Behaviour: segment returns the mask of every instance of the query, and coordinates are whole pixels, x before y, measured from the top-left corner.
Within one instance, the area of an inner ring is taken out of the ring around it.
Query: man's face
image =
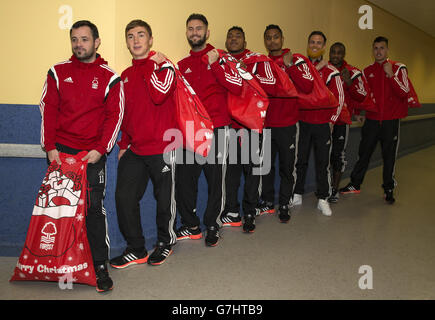
[[[242,52],[246,49],[246,44],[245,39],[243,33],[239,30],[233,29],[235,30],[230,30],[227,34],[227,36],[225,44],[226,48],[229,52],[233,54],[237,54]]]
[[[312,35],[309,40],[308,43],[308,48],[310,53],[312,53],[313,57],[317,57],[323,54],[325,47],[326,44],[323,37],[320,35]]]
[[[381,62],[385,61],[388,57],[388,47],[385,41],[380,41],[382,42],[377,42],[373,44],[373,54],[376,62]]]
[[[97,49],[100,44],[100,38],[94,39],[93,38],[91,30],[88,26],[83,26],[76,29],[72,29],[70,38],[71,42],[72,51],[76,58],[81,61],[87,63],[93,62],[96,57],[96,53]]]
[[[194,49],[202,48],[205,44],[209,36],[209,31],[206,25],[200,20],[190,20],[187,25],[186,30],[186,36],[190,46]]]
[[[142,59],[147,57],[153,43],[153,39],[145,28],[146,27],[138,26],[127,31],[126,38],[127,47],[134,59]]]
[[[330,48],[329,57],[329,61],[335,66],[341,66],[343,62],[345,56],[345,52],[344,48],[341,45],[337,45]]]
[[[270,53],[275,51],[279,51],[282,49],[283,43],[283,38],[279,30],[277,29],[270,29],[266,31],[264,38],[264,43],[266,48],[269,52]]]

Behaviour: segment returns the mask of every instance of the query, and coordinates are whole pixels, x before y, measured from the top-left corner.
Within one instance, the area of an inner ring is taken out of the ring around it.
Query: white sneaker
[[[302,195],[300,194],[295,194],[294,193],[293,198],[291,202],[291,206],[303,205],[302,204]]]
[[[327,200],[321,199],[319,199],[317,208],[320,210],[321,210],[322,214],[326,216],[331,216],[332,214],[332,212],[329,204]]]

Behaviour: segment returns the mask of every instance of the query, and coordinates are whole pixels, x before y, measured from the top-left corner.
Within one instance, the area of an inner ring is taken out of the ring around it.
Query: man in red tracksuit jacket
[[[392,61],[388,59],[388,39],[384,37],[377,37],[374,41],[372,46],[375,62],[364,69],[363,73],[369,84],[369,86],[374,97],[374,103],[377,108],[377,112],[366,112],[364,124],[361,133],[361,140],[359,148],[359,157],[351,174],[351,182],[345,187],[340,189],[340,193],[360,193],[360,187],[362,183],[372,155],[378,141],[382,142],[381,143],[383,162],[383,181],[384,197],[388,204],[393,204],[395,200],[393,193],[396,183],[394,176],[396,155],[399,143],[400,119],[405,118],[408,114],[408,95],[410,90],[407,75],[406,66],[400,63]]]
[[[227,95],[229,91],[239,96],[242,91],[242,78],[224,64],[220,64],[218,51],[211,45],[206,42],[209,36],[208,22],[205,16],[201,14],[191,14],[186,21],[186,37],[192,49],[187,57],[177,63],[180,71],[196,93],[205,107],[212,120],[214,128],[214,135],[212,149],[207,159],[198,159],[198,155],[194,155],[193,163],[177,164],[176,191],[177,205],[182,225],[177,231],[177,240],[202,238],[200,227],[200,220],[196,213],[196,207],[198,183],[199,177],[203,169],[208,185],[208,193],[207,206],[204,216],[204,223],[207,229],[207,234],[205,240],[206,246],[216,246],[220,237],[219,230],[221,223],[220,216],[224,209],[225,203],[225,175],[227,164],[230,117],[227,104]],[[185,150],[184,155],[188,161],[190,151]]]
[[[300,132],[298,158],[296,166],[297,172],[297,179],[293,204],[298,205],[302,204],[302,195],[304,192],[305,181],[311,147],[314,146],[317,189],[315,193],[318,199],[318,203],[317,207],[326,217],[332,214],[327,198],[331,195],[330,173],[331,126],[338,120],[344,104],[344,95],[342,83],[338,71],[333,66],[329,65],[327,60],[323,60],[323,55],[326,45],[326,37],[321,31],[313,31],[308,38],[308,54],[310,59],[315,66],[325,84],[338,100],[339,106],[335,108],[307,110],[300,109]]]
[[[279,156],[279,174],[280,178],[279,197],[279,213],[280,221],[286,224],[290,219],[290,203],[292,200],[296,181],[296,172],[295,165],[298,154],[299,124],[299,106],[296,98],[277,98],[272,92],[270,100],[270,104],[266,115],[265,128],[270,129],[271,139],[271,168],[270,172],[262,177],[261,188],[261,203],[259,207],[260,214],[274,212],[275,194],[275,165],[276,157]],[[307,65],[306,61],[293,55],[289,49],[282,49],[284,39],[282,31],[278,25],[268,25],[265,30],[264,35],[264,42],[270,58],[282,69],[286,72],[295,85],[296,89],[300,92],[308,94],[312,91],[314,80]]]
[[[359,120],[359,110],[355,110],[351,107],[363,102],[366,98],[369,92],[363,79],[362,72],[355,67],[348,64],[344,59],[346,51],[344,44],[337,42],[330,47],[329,58],[329,62],[339,71],[343,84],[346,105],[349,112],[347,119],[343,119],[343,111],[333,128],[332,137],[332,144],[331,157],[330,161],[333,169],[332,176],[332,193],[328,200],[329,202],[334,203],[338,202],[339,194],[338,190],[342,174],[347,163],[345,153],[348,140],[348,136],[350,123],[350,118],[352,114],[356,114]]]
[[[232,149],[230,147],[229,160],[226,175],[226,200],[224,213],[222,214],[221,219],[223,226],[231,226],[236,227],[242,224],[240,216],[240,205],[238,199],[238,191],[243,171],[245,181],[244,186],[242,205],[244,219],[243,228],[244,232],[254,232],[255,226],[256,207],[259,201],[259,193],[260,175],[254,173],[254,168],[259,168],[260,164],[260,154],[255,153],[261,149],[261,135],[254,131],[248,129],[233,119],[232,120],[230,134],[230,146],[234,145],[237,148],[235,154],[231,153]],[[252,52],[246,48],[245,34],[242,27],[234,26],[228,30],[225,46],[229,53],[244,64],[251,57],[258,54]],[[269,95],[274,95],[276,82],[275,74],[270,65],[271,61],[269,61],[245,64],[246,70],[252,74],[264,90]],[[250,158],[248,163],[243,162],[245,158]],[[252,158],[254,154],[258,155],[257,159]]]
[[[75,22],[70,31],[70,37],[73,54],[69,60],[54,65],[48,72],[40,104],[40,109],[42,118],[41,129],[41,145],[47,153],[47,158],[50,163],[54,160],[60,164],[59,152],[71,154],[76,154],[84,150],[89,152],[83,159],[88,161],[87,172],[87,178],[89,186],[88,205],[86,220],[87,234],[92,254],[97,280],[97,291],[101,292],[112,290],[113,282],[109,276],[106,263],[109,253],[106,217],[103,201],[105,192],[106,166],[106,156],[111,150],[115,144],[123,118],[124,110],[124,100],[123,85],[120,78],[113,70],[109,68],[106,61],[96,52],[100,44],[100,40],[97,27],[92,23],[86,20]]]
[[[133,58],[132,65],[123,72],[121,76],[124,83],[126,104],[124,121],[121,128],[122,132],[122,137],[118,144],[120,148],[115,198],[119,228],[127,243],[127,247],[121,255],[112,259],[110,263],[112,267],[120,269],[133,264],[148,263],[152,265],[161,265],[172,252],[172,247],[176,242],[176,236],[174,230],[174,224],[176,216],[175,193],[175,151],[163,137],[167,130],[176,128],[176,112],[174,96],[175,82],[175,67],[160,53],[150,51],[153,42],[152,31],[148,23],[141,20],[133,20],[126,26],[125,33],[127,46]],[[142,230],[139,203],[146,189],[150,178],[153,184],[154,194],[156,201],[157,243],[153,252],[149,257],[145,245],[145,240]]]

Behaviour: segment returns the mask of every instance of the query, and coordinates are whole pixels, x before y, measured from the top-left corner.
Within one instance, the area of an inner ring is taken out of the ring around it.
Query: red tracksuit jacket
[[[307,123],[316,124],[328,123],[329,122],[334,123],[338,120],[341,111],[344,104],[344,94],[342,82],[337,69],[331,65],[327,65],[320,70],[319,69],[319,73],[328,88],[334,95],[338,99],[339,105],[337,108],[321,109],[308,110],[304,109],[300,109],[300,120]],[[315,67],[320,61],[315,61],[313,63]]]
[[[300,112],[298,104],[298,99],[290,98],[291,99],[275,98],[271,98],[268,111],[267,110],[265,127],[287,127],[296,124],[300,119]],[[286,67],[283,62],[283,56],[291,50],[285,48],[280,56],[268,55],[272,60],[288,74],[298,91],[308,94],[312,91],[314,79],[305,61],[301,58],[293,57],[293,65],[289,67]]]
[[[374,97],[374,102],[377,108],[378,112],[366,112],[366,118],[373,120],[387,120],[400,119],[406,117],[408,114],[408,101],[409,87],[406,66],[400,63],[389,60],[385,60],[382,64],[375,62],[363,70],[363,73],[369,84],[369,86]],[[389,61],[393,66],[393,77],[388,78],[382,66]]]
[[[270,96],[274,96],[276,91],[275,88],[276,80],[276,76],[271,68],[270,63],[266,61],[266,62],[262,63],[258,63],[252,64],[247,65],[247,71],[254,75],[257,81],[261,86],[266,93]],[[242,60],[242,61],[248,57],[247,55],[252,54],[251,50],[246,49],[241,53],[233,56],[238,60]]]
[[[177,128],[174,92],[176,85],[175,72],[175,68],[173,64],[167,61],[157,65],[154,61],[149,59],[156,52],[151,52],[146,59],[132,60],[132,65],[123,72],[121,76],[124,83],[125,97],[125,116],[121,127],[122,133],[122,137],[118,144],[121,149],[126,149],[128,146],[135,154],[142,155],[146,155],[163,154],[170,141],[164,141],[163,137],[166,130],[174,128]]]
[[[189,56],[178,62],[178,67],[182,74],[192,87],[204,105],[213,121],[214,128],[230,125],[231,119],[228,111],[227,98],[227,92],[230,91],[236,95],[240,95],[242,88],[242,78],[224,65],[219,65],[219,60],[210,65],[202,61],[202,57],[214,48],[211,44],[207,44],[206,48],[201,51],[195,52],[191,50]]]
[[[343,85],[345,97],[346,106],[349,111],[350,115],[354,114],[358,114],[361,112],[354,108],[355,105],[363,102],[369,94],[368,82],[364,81],[362,72],[357,68],[349,64],[343,59],[343,65],[337,70],[340,72],[345,68],[349,70],[352,83],[349,87],[343,80]],[[344,124],[340,120],[336,124]]]
[[[96,150],[102,154],[109,153],[116,142],[124,112],[124,99],[123,84],[119,76],[107,66],[107,62],[98,55],[96,60],[92,63],[82,63],[73,55],[70,60],[54,65],[48,72],[40,103],[40,109],[42,118],[41,129],[41,145],[47,152],[56,148],[54,143],[59,143],[75,149],[86,150]]]

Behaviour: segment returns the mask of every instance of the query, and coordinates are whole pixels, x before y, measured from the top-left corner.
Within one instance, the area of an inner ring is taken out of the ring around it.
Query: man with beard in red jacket
[[[396,183],[394,178],[395,162],[399,143],[400,119],[408,116],[408,95],[410,90],[407,73],[406,66],[398,62],[395,62],[388,59],[388,39],[381,36],[374,39],[372,46],[375,62],[364,69],[363,72],[364,76],[367,80],[372,93],[377,111],[373,112],[366,112],[365,117],[366,118],[361,132],[361,140],[359,148],[359,157],[351,174],[351,182],[345,187],[339,190],[341,194],[355,193],[360,193],[360,187],[362,183],[370,161],[370,159],[379,140],[381,143],[383,162],[383,180],[384,198],[388,204],[393,204],[395,200],[393,193]]]
[[[343,82],[343,86],[345,98],[345,102],[350,115],[355,114],[360,121],[359,111],[351,107],[364,101],[368,95],[368,89],[362,75],[361,71],[355,67],[350,65],[344,60],[346,52],[344,44],[337,42],[330,47],[329,58],[329,62],[340,72],[340,76]],[[334,125],[332,136],[331,164],[333,169],[332,176],[332,193],[328,200],[329,202],[334,203],[338,202],[339,194],[338,189],[342,174],[344,172],[347,161],[345,155],[348,137],[350,122],[344,121],[340,117]]]
[[[167,60],[162,53],[151,51],[153,40],[151,27],[143,20],[133,20],[126,26],[125,33],[127,47],[133,57],[132,66],[128,67],[121,75],[125,88],[126,107],[124,120],[122,126],[122,137],[118,144],[120,148],[115,197],[119,228],[128,245],[123,254],[110,260],[111,267],[122,269],[134,264],[148,263],[152,265],[161,265],[172,252],[172,247],[176,242],[176,236],[173,229],[176,215],[175,194],[175,151],[168,146],[170,142],[163,139],[165,132],[177,126],[175,117],[176,111],[174,98],[175,80],[175,66]],[[156,202],[157,242],[154,252],[149,256],[145,247],[145,240],[142,229],[140,209],[140,203],[150,179],[152,183]]]
[[[311,147],[314,146],[317,189],[315,193],[318,200],[317,208],[326,216],[331,216],[332,212],[327,200],[331,194],[330,171],[331,126],[338,120],[344,104],[344,95],[342,83],[338,70],[328,64],[328,61],[323,59],[323,56],[326,45],[326,36],[320,31],[313,31],[308,38],[308,56],[318,71],[322,79],[328,88],[338,100],[339,106],[335,108],[300,110],[300,132],[298,160],[296,165],[297,173],[297,179],[293,205],[302,205],[302,196],[304,189],[306,174]]]
[[[198,180],[203,169],[208,185],[208,193],[207,206],[204,216],[204,224],[208,230],[205,240],[206,246],[217,246],[220,235],[219,230],[222,224],[220,217],[225,205],[225,177],[227,164],[230,117],[227,104],[227,96],[229,91],[236,95],[240,95],[242,91],[242,78],[224,64],[220,64],[218,51],[212,45],[207,42],[210,32],[208,28],[208,22],[205,16],[201,14],[191,14],[186,21],[186,36],[191,49],[189,55],[177,63],[180,71],[196,93],[205,107],[212,120],[214,128],[214,135],[212,149],[206,159],[198,159],[198,155],[193,156],[193,163],[177,164],[176,191],[177,205],[182,225],[177,231],[177,240],[202,238],[200,227],[200,220],[196,213],[196,206],[198,186]],[[189,162],[189,151],[185,150],[184,155],[185,162]]]
[[[112,289],[113,283],[107,269],[107,263],[109,252],[109,244],[106,223],[106,215],[103,203],[105,193],[106,173],[106,157],[115,144],[123,118],[124,110],[124,101],[123,84],[120,77],[108,67],[107,63],[97,52],[100,42],[98,30],[94,24],[86,20],[82,20],[73,24],[70,30],[70,37],[73,54],[69,60],[54,65],[48,72],[40,104],[40,109],[42,118],[41,131],[41,145],[47,153],[47,158],[50,163],[55,160],[60,164],[59,152],[75,155],[82,151],[89,151],[83,159],[88,161],[87,172],[87,180],[89,185],[88,202],[86,221],[87,236],[91,250],[97,281],[97,292],[104,292]]]
[[[275,162],[277,155],[279,158],[279,174],[280,178],[279,197],[279,213],[280,221],[284,223],[288,222],[291,216],[290,207],[294,192],[296,176],[295,163],[298,156],[299,122],[299,110],[298,99],[271,97],[270,104],[266,115],[265,128],[270,129],[271,137],[271,168],[270,172],[262,177],[261,203],[259,207],[261,213],[267,212],[274,213],[275,179]],[[268,25],[264,32],[264,43],[269,55],[268,55],[280,68],[286,72],[294,84],[298,92],[302,92],[308,95],[312,90],[314,81],[306,62],[303,58],[294,56],[290,50],[283,48],[284,37],[282,31],[278,25]]]

